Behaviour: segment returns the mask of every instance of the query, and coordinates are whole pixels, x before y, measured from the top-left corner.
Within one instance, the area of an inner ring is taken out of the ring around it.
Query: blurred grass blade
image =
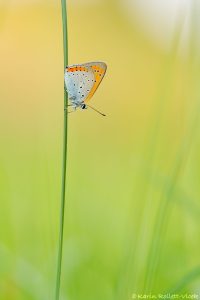
[[[56,285],[55,300],[59,300],[60,290],[61,271],[62,263],[63,242],[64,220],[65,201],[66,187],[66,176],[67,154],[67,110],[65,109],[67,106],[68,99],[67,98],[67,93],[64,86],[64,122],[63,143],[63,152],[62,173],[62,184],[61,197],[60,218],[59,239],[58,251],[57,270]],[[64,63],[64,70],[68,62],[68,49],[67,28],[67,13],[66,0],[61,0],[62,12],[63,35],[63,41]]]
[[[169,289],[169,291],[165,294],[172,294],[181,292],[183,288],[185,288],[187,285],[200,277],[200,266],[199,266],[184,276],[173,288]]]

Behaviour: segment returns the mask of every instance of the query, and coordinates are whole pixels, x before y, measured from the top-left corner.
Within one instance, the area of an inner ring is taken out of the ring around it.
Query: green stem
[[[68,100],[67,93],[65,87],[64,88],[64,122],[63,143],[63,152],[62,173],[62,184],[61,197],[60,216],[60,220],[58,249],[57,268],[56,283],[55,300],[59,300],[60,292],[61,269],[62,263],[63,240],[64,222],[65,201],[66,187],[66,177],[67,155],[67,110],[65,109],[67,106]],[[64,61],[64,70],[68,62],[68,49],[67,28],[67,17],[66,4],[66,0],[61,0],[62,12],[63,37],[63,41]]]

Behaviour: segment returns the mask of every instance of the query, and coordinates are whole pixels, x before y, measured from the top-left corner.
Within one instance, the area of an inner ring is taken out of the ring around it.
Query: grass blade
[[[61,197],[60,218],[59,239],[58,249],[57,268],[56,283],[55,300],[59,300],[60,290],[61,271],[62,263],[63,242],[64,220],[65,203],[66,185],[66,178],[67,156],[67,131],[68,133],[67,126],[67,111],[66,109],[68,100],[67,96],[67,92],[64,86],[64,121],[63,142],[63,151],[62,172],[62,184]],[[66,0],[61,0],[62,14],[63,36],[63,42],[64,64],[64,70],[68,62],[68,49],[67,28],[67,13]]]

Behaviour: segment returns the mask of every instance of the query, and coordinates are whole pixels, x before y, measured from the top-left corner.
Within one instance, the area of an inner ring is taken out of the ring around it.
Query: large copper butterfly
[[[65,70],[65,83],[68,94],[68,97],[70,102],[69,106],[73,106],[72,107],[74,111],[78,108],[85,109],[89,107],[95,110],[101,114],[105,116],[105,115],[98,111],[87,103],[91,98],[97,89],[103,78],[106,72],[107,67],[104,62],[91,62],[87,63],[76,65],[67,66]]]

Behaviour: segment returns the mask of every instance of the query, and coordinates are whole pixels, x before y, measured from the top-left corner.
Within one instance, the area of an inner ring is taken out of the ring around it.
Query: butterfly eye
[[[83,103],[81,106],[82,109],[86,109],[86,107],[87,109],[86,104]]]

